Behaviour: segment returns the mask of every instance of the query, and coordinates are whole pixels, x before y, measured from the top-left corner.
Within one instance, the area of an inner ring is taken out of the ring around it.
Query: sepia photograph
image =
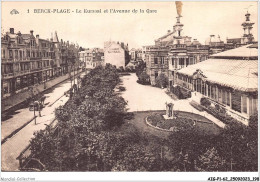
[[[201,2],[183,1],[90,2],[56,1],[1,1],[1,173],[1,181],[35,181],[40,180],[79,181],[99,179],[101,175],[109,175],[101,180],[162,180],[182,181],[186,180],[215,181],[259,181],[258,166],[258,9],[258,1],[205,1]],[[163,177],[152,177],[156,174]],[[92,176],[88,178],[83,175]]]

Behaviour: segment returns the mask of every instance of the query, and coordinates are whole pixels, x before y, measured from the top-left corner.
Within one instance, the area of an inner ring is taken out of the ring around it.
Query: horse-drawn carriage
[[[33,101],[35,102],[31,102],[29,106],[29,110],[31,111],[35,111],[33,110],[37,111],[42,110],[43,106],[44,107],[42,103],[38,101]]]
[[[39,100],[35,101],[32,101],[29,105],[29,110],[31,111],[35,111],[33,110],[37,111],[42,110],[42,109],[44,106],[44,102],[46,98],[46,96],[42,96]]]

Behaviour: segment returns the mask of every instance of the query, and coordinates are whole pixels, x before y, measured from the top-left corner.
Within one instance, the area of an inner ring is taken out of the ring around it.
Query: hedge
[[[194,101],[191,101],[190,104],[192,106],[196,109],[200,111],[204,111],[204,107],[203,107],[199,104]]]
[[[179,86],[175,86],[177,87],[171,87],[171,92],[175,94],[178,98],[179,99],[186,99],[191,97],[191,91],[185,89]]]
[[[226,124],[230,124],[235,122],[237,123],[238,121],[226,113],[226,110],[218,105],[217,103],[214,108],[213,106],[212,108],[210,100],[206,98],[201,98],[200,102],[202,107],[203,107],[205,111],[221,121]]]

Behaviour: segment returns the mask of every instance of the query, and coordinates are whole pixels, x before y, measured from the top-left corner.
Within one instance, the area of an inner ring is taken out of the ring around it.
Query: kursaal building
[[[250,117],[251,116],[258,112],[258,44],[254,42],[254,38],[251,32],[253,23],[250,20],[250,14],[247,12],[245,16],[246,20],[242,24],[244,32],[243,36],[241,38],[229,39],[227,40],[237,40],[234,42],[237,48],[221,52],[211,55],[208,60],[191,65],[177,71],[176,75],[177,77],[176,85],[180,86],[191,91],[192,99],[193,100],[199,103],[201,98],[204,97],[208,98],[212,104],[217,104],[224,109],[231,116],[247,125]]]
[[[182,69],[177,72],[177,85],[186,88],[192,92],[192,100],[193,100],[199,103],[202,97],[207,97],[212,103],[217,104],[224,109],[233,117],[247,125],[250,116],[258,112],[258,49],[257,44],[251,44],[212,55],[208,60],[192,65]]]

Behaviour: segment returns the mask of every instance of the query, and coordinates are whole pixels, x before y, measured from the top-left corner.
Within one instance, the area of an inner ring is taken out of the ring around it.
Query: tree
[[[195,161],[199,159],[197,158],[204,153],[205,153],[206,149],[210,147],[211,147],[212,143],[213,136],[210,136],[199,133],[195,128],[188,128],[183,130],[177,131],[171,134],[168,138],[170,145],[172,149],[175,153],[180,154],[179,160],[176,164],[178,169],[180,169],[183,171],[195,171],[196,169]]]
[[[106,68],[98,67],[94,69],[82,79],[82,86],[75,96],[69,99],[69,101],[62,107],[58,108],[55,112],[58,122],[58,128],[54,131],[42,131],[37,132],[31,142],[31,150],[33,155],[41,160],[46,166],[47,170],[52,171],[79,171],[83,170],[90,171],[94,170],[96,171],[101,170],[100,165],[103,160],[100,154],[102,148],[101,144],[109,143],[108,135],[112,128],[120,126],[123,122],[125,114],[125,109],[126,103],[122,97],[114,93],[114,88],[119,82],[119,76],[114,67],[110,65],[106,65]]]
[[[146,63],[144,61],[140,61],[138,65],[136,67],[136,74],[138,78],[143,72],[144,72],[146,67]]]
[[[216,149],[214,147],[209,149],[205,152],[205,153],[200,156],[199,155],[198,162],[197,170],[202,171],[212,172],[217,171],[226,171],[227,167],[226,161],[220,156],[219,155]]]
[[[238,123],[230,123],[219,136],[216,144],[216,148],[221,156],[227,161],[228,165],[228,171],[257,171],[258,167],[257,161],[258,159],[258,155],[257,146],[258,142],[257,127],[257,115],[250,117],[249,126],[247,127]]]
[[[144,71],[144,72],[141,73],[138,78],[137,82],[141,84],[146,85],[150,84],[150,78],[148,74]]]
[[[132,145],[125,148],[122,155],[119,160],[117,160],[116,164],[113,166],[112,171],[154,171],[158,170],[159,159],[157,155],[156,157],[151,151],[147,150],[144,146],[139,144],[134,144],[136,145]]]
[[[168,83],[168,79],[166,75],[162,73],[160,74],[159,75],[155,80],[155,85],[160,88],[164,88],[167,87]]]

